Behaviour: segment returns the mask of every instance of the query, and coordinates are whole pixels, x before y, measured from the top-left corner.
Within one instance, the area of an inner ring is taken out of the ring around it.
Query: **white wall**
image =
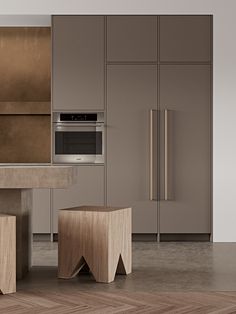
[[[46,26],[50,26],[51,24],[51,16],[49,15],[0,15],[0,27],[3,26],[16,26],[14,27],[21,26]],[[1,3],[0,5],[1,7]]]
[[[236,42],[235,38],[236,24],[235,12],[236,12],[236,0],[142,0],[82,0],[53,0],[29,1],[23,0],[19,1],[8,0],[0,3],[0,12],[4,15],[21,14],[25,15],[29,14],[38,15],[63,14],[214,14],[214,76],[213,117],[213,223],[214,241],[236,241],[236,63],[235,59],[236,53]]]

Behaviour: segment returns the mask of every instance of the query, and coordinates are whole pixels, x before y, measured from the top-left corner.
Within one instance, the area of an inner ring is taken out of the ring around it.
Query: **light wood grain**
[[[32,195],[32,189],[0,189],[0,212],[7,215],[7,214],[16,216],[16,269],[17,279],[22,279],[28,272],[31,265],[31,247],[32,243],[31,224]]]
[[[14,216],[0,214],[0,290],[2,294],[12,293],[16,292],[16,217]]]
[[[60,210],[59,217],[59,237],[58,278],[72,278],[87,264],[94,277],[97,282],[103,282],[108,283],[113,281],[115,276],[116,270],[121,274],[129,274],[131,270],[131,208],[111,208],[87,206],[80,207],[64,210]]]

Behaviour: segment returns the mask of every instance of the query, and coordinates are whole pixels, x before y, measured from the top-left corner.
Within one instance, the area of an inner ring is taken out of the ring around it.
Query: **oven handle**
[[[74,123],[75,124],[67,123],[60,123],[56,122],[58,123],[54,123],[55,127],[72,127],[70,128],[77,127],[103,127],[104,125],[104,123],[94,124],[90,123],[92,124],[80,123],[82,124]]]

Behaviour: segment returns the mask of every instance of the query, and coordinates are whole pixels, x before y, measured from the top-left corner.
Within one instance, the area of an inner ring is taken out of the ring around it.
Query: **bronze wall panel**
[[[51,95],[51,35],[49,27],[0,27],[0,101],[5,102],[24,101],[50,101]]]
[[[50,161],[51,150],[50,121],[50,115],[0,115],[0,163],[49,163]]]
[[[51,135],[50,131],[51,119],[50,117],[51,109],[51,31],[49,27],[1,27],[0,30],[0,163],[49,163],[51,160]]]
[[[5,115],[12,114],[46,114],[50,115],[51,113],[51,103],[49,102],[0,102],[0,114],[7,114]]]

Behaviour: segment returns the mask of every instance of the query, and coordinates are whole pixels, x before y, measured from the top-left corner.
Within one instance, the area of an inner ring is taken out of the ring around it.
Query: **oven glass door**
[[[54,162],[73,163],[81,162],[88,163],[102,163],[103,161],[104,149],[103,145],[104,141],[103,130],[103,125],[88,125],[74,126],[70,124],[66,125],[65,124],[61,125],[56,124],[54,130]]]

